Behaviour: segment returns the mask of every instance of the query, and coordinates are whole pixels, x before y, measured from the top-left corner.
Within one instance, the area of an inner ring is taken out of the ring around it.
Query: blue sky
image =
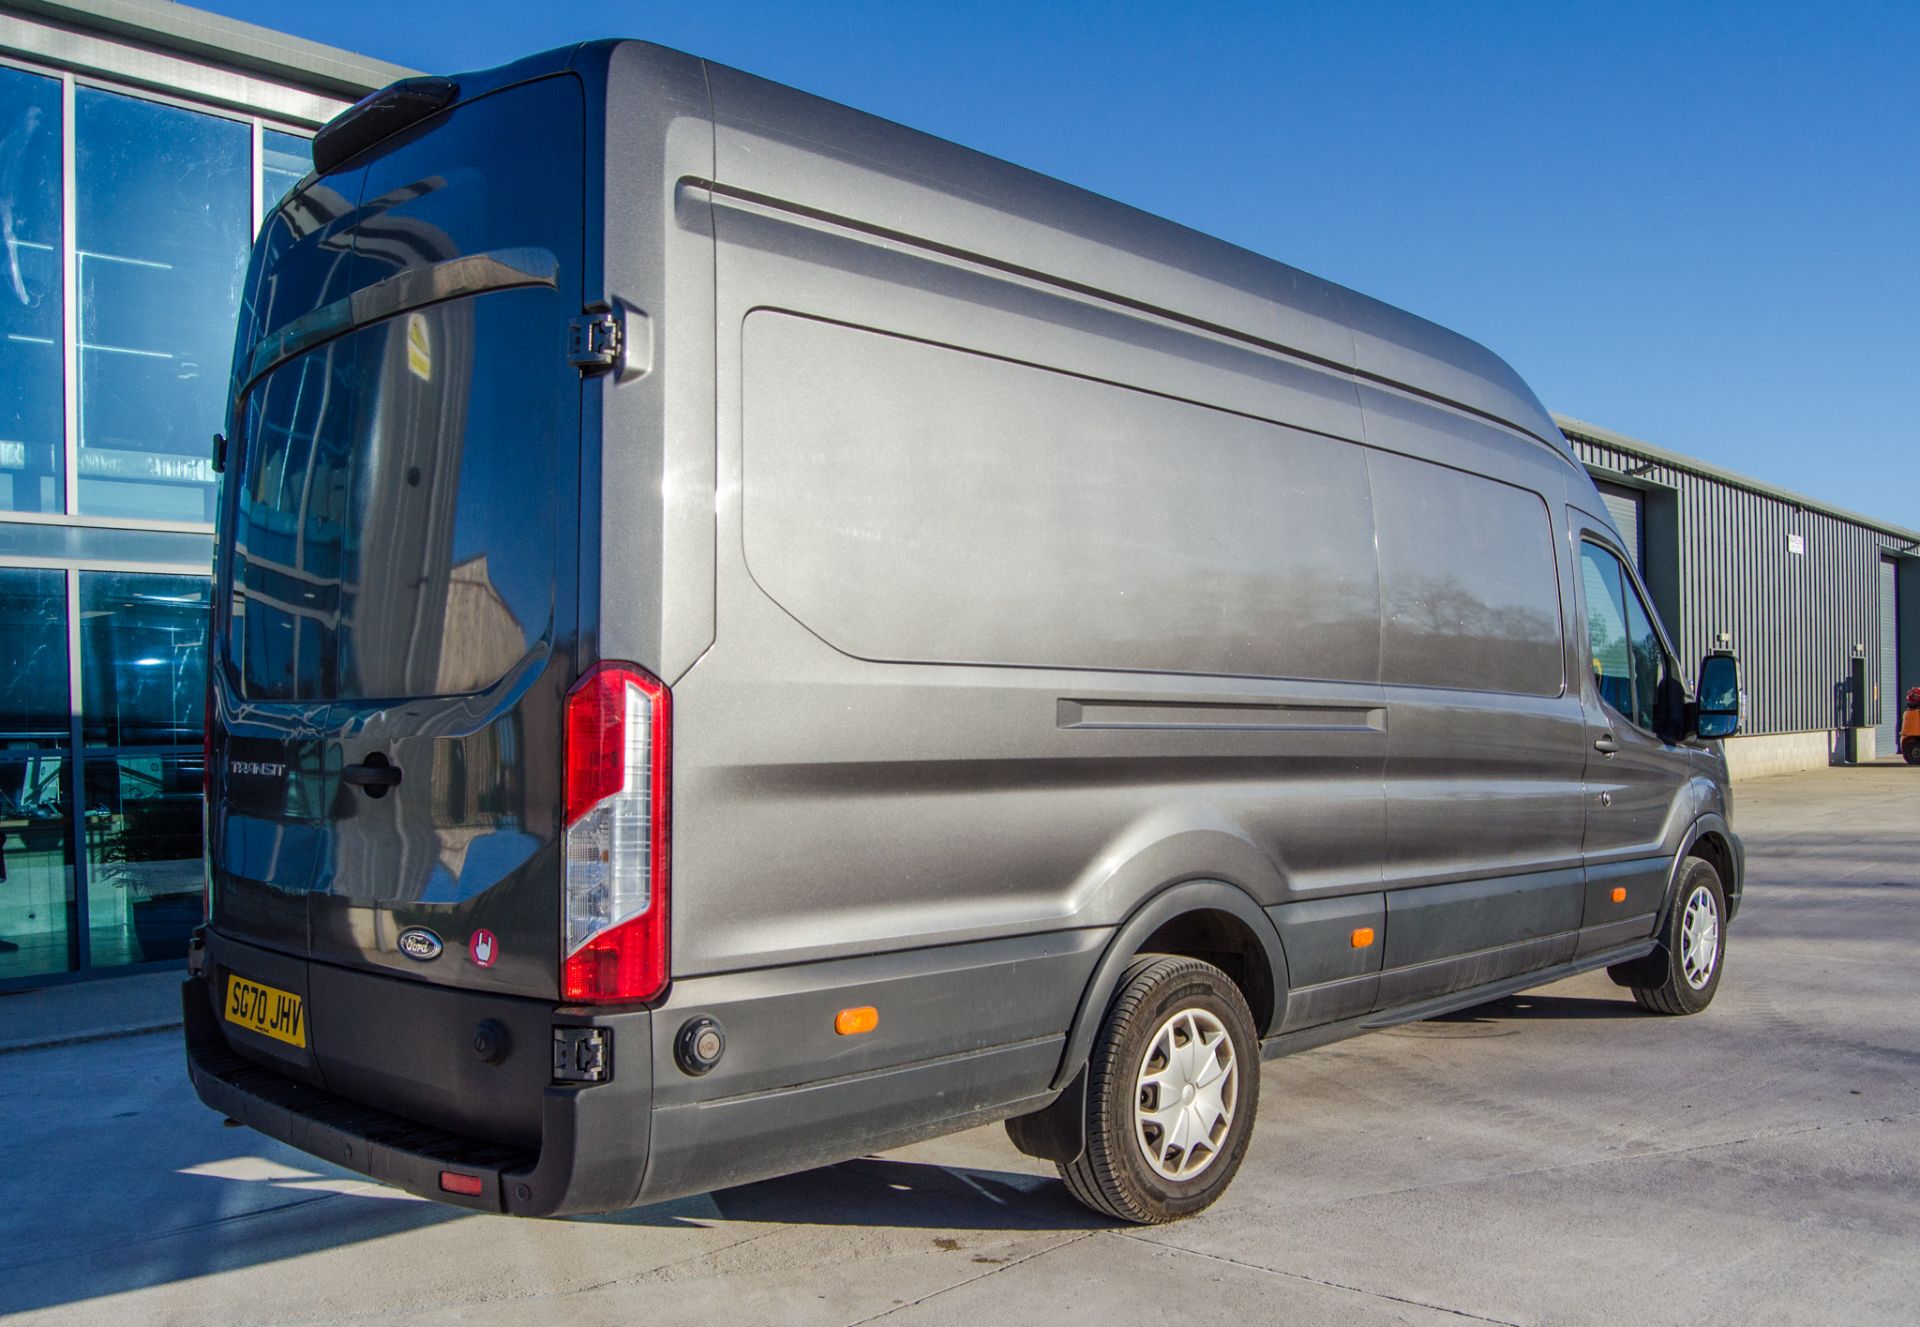
[[[203,7],[424,70],[451,72],[598,35],[642,36],[801,87],[1091,188],[1410,309],[1479,339],[1514,363],[1549,407],[1915,529],[1920,519],[1920,3],[1644,3],[1056,4],[682,3],[673,5],[339,0],[316,6],[201,0]]]

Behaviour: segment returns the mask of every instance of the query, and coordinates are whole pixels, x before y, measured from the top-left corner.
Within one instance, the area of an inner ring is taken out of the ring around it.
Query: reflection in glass
[[[0,749],[65,745],[69,739],[69,700],[67,682],[67,638],[65,573],[57,570],[0,568],[0,660],[6,664],[0,668]]]
[[[64,379],[61,229],[61,90],[59,81],[0,66],[0,510],[56,513],[64,510]]]
[[[69,971],[78,966],[77,939],[74,916],[73,859],[69,814],[68,761],[62,754],[47,754],[0,759],[0,981]]]
[[[1625,582],[1625,596],[1628,613],[1628,644],[1634,678],[1634,705],[1632,716],[1637,725],[1651,731],[1657,729],[1656,712],[1658,689],[1665,660],[1664,651],[1650,617],[1631,582]]]
[[[295,199],[282,199],[277,209],[263,214],[261,231],[244,277],[235,341],[238,354],[246,354],[262,339],[294,320],[347,295],[353,287],[352,226],[359,200],[364,168],[333,174],[316,181]]]
[[[85,87],[75,92],[76,242],[78,247],[80,507],[84,514],[207,522],[212,520],[211,435],[221,427],[251,218],[251,133],[242,123]]]
[[[109,572],[81,573],[83,728],[88,745],[195,744],[201,741],[205,678],[205,649],[211,580],[205,577]]]
[[[260,210],[263,217],[270,213],[312,167],[311,141],[304,137],[272,130],[262,130],[260,184]]]
[[[534,648],[552,622],[557,488],[549,472],[559,445],[554,379],[526,372],[523,328],[550,296],[507,290],[440,304],[335,339],[271,372],[249,393],[244,437],[235,473],[233,595],[225,632],[242,691],[251,700],[300,700],[442,695],[476,691],[502,678]]]
[[[1633,690],[1621,567],[1614,555],[1591,544],[1582,544],[1582,573],[1585,598],[1590,659],[1597,690],[1602,700],[1623,716],[1632,714]]]
[[[201,757],[197,751],[190,755],[91,757],[86,761],[85,788],[90,960],[98,968],[184,957],[189,932],[202,920]]]
[[[1739,708],[1737,663],[1731,655],[1717,654],[1705,657],[1701,665],[1698,702],[1702,710],[1735,713]]]

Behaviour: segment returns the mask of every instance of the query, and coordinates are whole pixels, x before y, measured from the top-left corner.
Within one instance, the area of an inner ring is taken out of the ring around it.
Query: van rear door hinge
[[[585,375],[602,373],[614,367],[620,362],[623,340],[621,322],[611,310],[580,315],[572,319],[569,326],[569,361]]]

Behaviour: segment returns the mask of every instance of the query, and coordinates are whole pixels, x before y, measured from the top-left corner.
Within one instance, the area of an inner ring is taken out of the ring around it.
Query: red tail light
[[[670,692],[658,679],[634,665],[604,661],[590,669],[567,696],[565,719],[565,838],[562,997],[573,1002],[640,1001],[651,999],[665,988],[668,972],[668,779],[670,760]]]

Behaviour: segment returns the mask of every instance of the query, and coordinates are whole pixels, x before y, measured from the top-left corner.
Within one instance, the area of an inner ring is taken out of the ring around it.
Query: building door
[[[1879,563],[1878,597],[1880,642],[1879,655],[1879,703],[1875,712],[1876,730],[1876,754],[1883,757],[1897,753],[1901,705],[1898,659],[1898,621],[1895,560],[1883,558]]]
[[[1644,527],[1644,495],[1638,490],[1615,484],[1595,481],[1609,515],[1617,526],[1633,566],[1644,578],[1646,574]]]

